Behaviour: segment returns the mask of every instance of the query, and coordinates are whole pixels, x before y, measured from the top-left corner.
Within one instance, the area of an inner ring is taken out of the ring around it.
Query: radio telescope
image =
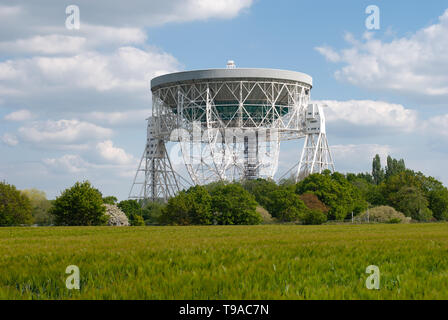
[[[305,139],[304,146],[295,171],[291,170],[296,180],[301,179],[312,173],[320,173],[326,169],[335,170],[326,136],[325,119],[322,106],[310,103],[310,92],[312,88],[312,77],[303,73],[284,70],[236,68],[234,61],[229,60],[226,69],[213,69],[171,73],[154,78],[151,82],[152,100],[152,115],[148,120],[146,145],[128,198],[135,199],[166,200],[180,190],[184,180],[173,168],[173,161],[184,164],[193,184],[201,185],[220,180],[235,181],[246,179],[268,178],[272,179],[277,170],[281,141],[290,140]],[[177,142],[175,152],[168,154],[166,146],[167,142]]]

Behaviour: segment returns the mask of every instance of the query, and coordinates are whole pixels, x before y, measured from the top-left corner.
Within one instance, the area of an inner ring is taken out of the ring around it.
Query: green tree
[[[15,186],[8,184],[4,182],[0,182],[0,226],[8,226],[19,225],[23,224],[28,225],[33,223],[32,210],[31,200],[18,190],[17,190]]]
[[[273,200],[270,193],[277,191],[279,187],[274,181],[270,180],[260,179],[254,180],[248,180],[244,181],[242,185],[248,192],[254,196],[256,201],[263,207],[269,211],[272,206]],[[272,212],[269,213],[273,214]]]
[[[448,191],[445,187],[438,189],[429,191],[428,197],[429,203],[429,208],[433,213],[434,218],[438,220],[448,220]]]
[[[117,204],[118,200],[115,196],[108,196],[103,198],[103,203],[113,205]]]
[[[239,184],[231,184],[214,189],[212,193],[212,211],[215,216],[216,222],[221,225],[249,225],[261,223],[262,219],[259,213],[256,211],[257,203],[254,197]]]
[[[159,219],[160,223],[172,225],[209,225],[213,223],[213,217],[211,209],[212,198],[204,186],[194,186],[188,190],[179,192],[177,196],[170,198],[167,205],[163,208],[162,213]]]
[[[397,194],[397,210],[403,212],[405,216],[410,217],[415,220],[422,221],[429,221],[432,217],[432,213],[428,206],[429,204],[422,191],[415,187],[406,187],[401,188]]]
[[[85,181],[81,183],[77,182],[70,188],[64,190],[60,196],[56,198],[50,211],[55,217],[55,222],[57,225],[76,226],[87,226],[102,225],[107,222],[108,218],[105,214],[106,209],[103,203],[102,194],[96,189],[92,187],[89,181]]]
[[[387,164],[385,172],[385,177],[386,179],[390,177],[398,174],[405,171],[406,169],[405,163],[403,159],[398,160],[394,159],[390,156],[388,156],[387,159]]]
[[[336,172],[332,174],[328,169],[321,174],[312,174],[300,182],[296,186],[296,194],[302,194],[310,192],[314,194],[329,208],[328,217],[331,220],[342,220],[353,212],[357,214],[363,211],[367,206],[367,202],[362,197],[360,192],[341,174]]]
[[[305,214],[302,219],[303,224],[308,225],[318,225],[322,224],[327,221],[327,215],[321,211],[319,210],[308,210]]]
[[[136,226],[141,225],[141,220],[145,221],[144,220],[142,216],[143,214],[143,210],[140,204],[137,200],[132,199],[130,200],[124,200],[120,202],[119,202],[117,206],[125,213],[128,218],[129,222],[132,226]]]
[[[266,208],[272,216],[276,218],[281,221],[287,222],[291,222],[300,220],[305,214],[308,210],[303,201],[294,192],[284,188],[279,188],[279,189],[270,193],[271,203],[270,201],[270,206]]]
[[[23,194],[29,198],[31,203],[32,209],[32,214],[35,224],[43,226],[44,225],[50,225],[54,224],[54,217],[51,213],[50,215],[51,201],[47,200],[45,192],[40,190],[34,189],[26,189],[21,191]]]
[[[378,154],[374,157],[372,165],[372,175],[374,183],[377,185],[379,184],[384,180],[385,176],[384,170],[382,169],[380,157]]]
[[[166,205],[163,203],[155,201],[155,202],[149,201],[151,202],[146,203],[142,211],[142,216],[144,220],[146,225],[151,225],[158,224],[161,216]]]

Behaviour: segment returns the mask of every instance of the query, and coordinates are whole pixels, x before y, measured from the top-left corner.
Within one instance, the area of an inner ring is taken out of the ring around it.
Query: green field
[[[0,299],[233,299],[448,299],[448,223],[438,224],[298,226],[290,225],[177,227],[72,227],[0,228]],[[68,265],[78,265],[81,276],[81,290],[68,290],[65,286],[65,270]],[[364,284],[368,275],[364,271],[369,264],[379,266],[381,274],[381,290],[368,290]]]

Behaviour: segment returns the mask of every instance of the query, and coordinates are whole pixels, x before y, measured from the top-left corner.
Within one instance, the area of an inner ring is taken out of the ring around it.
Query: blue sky
[[[226,61],[232,58],[239,67],[288,69],[308,73],[313,77],[312,100],[326,103],[328,137],[335,159],[337,171],[354,172],[369,171],[373,155],[379,153],[384,159],[388,154],[405,159],[409,167],[436,177],[448,185],[448,173],[445,169],[448,152],[448,6],[445,1],[365,1],[355,0],[333,1],[192,0],[148,1],[56,1],[44,0],[37,2],[0,0],[0,179],[16,185],[19,189],[34,188],[44,190],[51,199],[78,180],[88,179],[105,194],[126,198],[145,143],[145,117],[150,114],[151,103],[149,81],[153,76],[176,71],[225,67]],[[291,167],[299,156],[302,141],[282,144],[279,175]],[[65,25],[65,7],[75,3],[80,9],[81,24],[79,30],[66,30]],[[380,9],[380,30],[368,31],[365,26],[367,5],[377,5]]]

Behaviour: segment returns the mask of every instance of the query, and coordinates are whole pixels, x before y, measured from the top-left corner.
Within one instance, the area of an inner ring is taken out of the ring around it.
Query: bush
[[[360,222],[364,222],[371,221],[369,222],[388,223],[409,223],[411,219],[406,217],[403,213],[397,211],[393,208],[389,206],[381,206],[370,209],[368,213],[367,211],[356,217],[355,216],[355,221]]]
[[[119,208],[124,212],[128,219],[131,226],[138,226],[142,225],[141,221],[144,220],[142,216],[143,212],[143,210],[141,206],[137,200],[131,199],[133,200],[124,200],[118,203],[118,208]]]
[[[182,191],[176,196],[168,200],[168,204],[162,209],[162,213],[159,219],[161,224],[176,225],[209,225],[213,223],[213,217],[211,207],[212,198],[204,186],[195,186],[186,191]]]
[[[321,211],[319,210],[307,210],[307,211],[302,219],[302,223],[306,225],[320,225],[327,221],[327,215]]]
[[[262,219],[262,223],[265,224],[270,224],[274,222],[274,220],[269,212],[264,208],[260,206],[257,206],[256,209],[257,213],[259,213]]]
[[[286,222],[292,222],[300,220],[304,215],[307,211],[305,204],[300,199],[298,195],[287,189],[281,188],[277,190],[270,193],[270,205],[267,209],[272,215],[274,217],[281,221]]]
[[[19,225],[23,224],[28,225],[33,223],[31,200],[14,187],[15,186],[0,182],[0,226],[8,226]]]
[[[216,223],[222,225],[252,225],[261,223],[262,219],[260,215],[256,210],[257,204],[254,197],[239,184],[231,184],[215,188],[212,193],[212,210]]]
[[[32,214],[35,224],[42,226],[46,226],[54,224],[55,217],[50,213],[51,201],[47,200],[45,192],[35,189],[27,189],[20,192],[29,198],[31,203],[32,209]]]
[[[49,212],[55,216],[55,222],[57,225],[78,226],[86,226],[103,225],[107,222],[108,218],[105,214],[106,209],[103,203],[101,192],[91,186],[90,182],[86,181],[82,183],[78,182],[70,188],[63,191],[61,195],[54,201],[53,206]]]
[[[301,195],[300,194],[300,199],[303,201],[307,208],[313,210],[317,210],[326,214],[329,210],[329,208],[322,203],[315,194],[310,193],[306,193]]]
[[[105,213],[108,217],[108,222],[106,223],[110,226],[129,226],[130,224],[127,217],[124,212],[119,209],[116,205],[113,205],[105,203],[104,206],[106,207],[106,211]]]

